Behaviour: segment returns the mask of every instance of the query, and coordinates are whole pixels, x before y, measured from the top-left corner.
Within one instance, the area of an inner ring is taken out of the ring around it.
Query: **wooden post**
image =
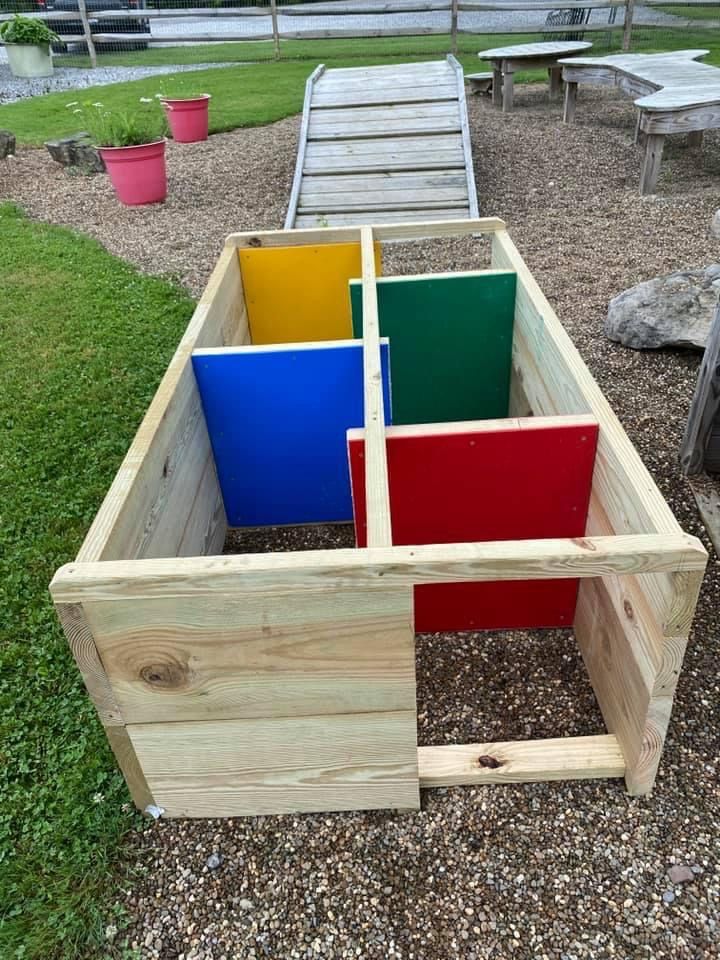
[[[90,60],[91,68],[97,68],[97,55],[87,13],[86,0],[78,0],[78,8]]]
[[[685,433],[680,450],[680,459],[682,471],[685,475],[694,475],[703,472],[709,442],[714,432],[713,427],[720,413],[720,303],[716,308],[690,409]]]
[[[664,134],[645,134],[645,150],[640,182],[640,194],[645,195],[653,193],[655,189],[660,168],[664,144]]]
[[[280,60],[280,36],[278,26],[278,17],[276,0],[270,0],[270,5],[272,25],[273,40],[275,51],[275,59]]]
[[[629,51],[631,47],[634,7],[635,0],[626,0],[623,37],[622,44],[623,51]]]
[[[578,83],[571,81],[566,81],[565,88],[563,122],[570,125],[574,120],[576,107]]]
[[[457,37],[458,29],[458,0],[451,0],[451,51],[453,55],[456,55],[458,51]]]

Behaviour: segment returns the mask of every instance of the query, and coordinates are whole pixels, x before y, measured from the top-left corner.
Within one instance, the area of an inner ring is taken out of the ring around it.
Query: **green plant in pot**
[[[51,43],[57,39],[57,35],[42,21],[17,14],[13,19],[0,24],[0,39],[5,45],[11,71],[14,76],[21,78],[34,78],[51,76],[53,72],[53,65],[51,49]]]
[[[84,128],[101,155],[119,200],[125,205],[138,205],[164,201],[167,194],[165,151],[167,124],[156,100],[141,97],[134,111],[111,111],[99,102],[81,104],[75,101],[67,105],[75,114],[81,115]]]

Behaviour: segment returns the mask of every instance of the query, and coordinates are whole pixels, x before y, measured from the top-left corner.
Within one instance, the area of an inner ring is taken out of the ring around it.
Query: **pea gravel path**
[[[377,813],[151,823],[127,844],[134,875],[117,893],[132,919],[129,930],[108,941],[106,956],[120,956],[119,943],[127,933],[139,957],[167,960],[252,960],[256,958],[397,958],[423,960],[502,958],[699,960],[718,956],[720,790],[718,786],[718,686],[720,567],[712,554],[655,792],[651,798],[629,798],[618,781],[436,790],[425,793],[420,814]],[[575,128],[562,126],[559,105],[547,106],[544,88],[522,87],[512,116],[493,112],[485,100],[469,98],[476,172],[482,209],[506,218],[514,238],[686,529],[707,541],[676,465],[676,452],[698,367],[698,356],[676,352],[636,353],[609,342],[601,332],[608,299],[629,285],[666,271],[720,260],[720,244],[707,233],[720,185],[720,137],[711,133],[701,154],[670,144],[656,198],[638,198],[639,152],[632,148],[633,116],[629,101],[610,92],[583,92]],[[230,229],[280,226],[289,191],[299,122],[294,118],[268,127],[214,137],[206,144],[170,149],[170,199],[163,207],[132,210],[117,207],[105,178],[77,179],[54,169],[42,153],[24,152],[0,174],[0,194],[17,199],[35,216],[82,228],[146,269],[172,273],[198,293]],[[417,641],[420,742],[597,732],[600,717],[569,631],[544,634],[466,635],[448,644],[426,635]],[[464,269],[478,264],[464,240],[390,249],[389,269]]]

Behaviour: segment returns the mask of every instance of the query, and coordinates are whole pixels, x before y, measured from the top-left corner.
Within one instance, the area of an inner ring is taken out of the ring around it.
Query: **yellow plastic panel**
[[[252,344],[289,343],[353,338],[348,281],[362,276],[360,243],[341,243],[302,246],[240,249],[239,256]],[[375,243],[376,273],[381,274],[381,244]]]

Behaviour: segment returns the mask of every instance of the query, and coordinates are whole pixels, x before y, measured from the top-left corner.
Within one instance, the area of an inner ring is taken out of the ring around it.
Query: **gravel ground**
[[[717,682],[720,564],[712,553],[655,791],[650,798],[629,798],[618,781],[433,790],[424,793],[422,813],[403,815],[388,812],[152,823],[127,843],[132,876],[117,893],[130,915],[129,939],[144,960],[252,960],[256,958],[398,958],[420,960],[502,958],[707,960],[719,956],[718,905],[720,901]],[[707,232],[718,198],[720,136],[711,134],[700,154],[671,143],[655,199],[636,196],[641,154],[632,147],[633,114],[630,102],[611,91],[582,92],[575,127],[562,126],[559,105],[548,106],[543,88],[522,87],[514,115],[495,113],[484,98],[470,98],[473,145],[482,210],[505,217],[514,238],[687,531],[704,537],[688,488],[677,472],[676,453],[699,363],[697,356],[680,352],[636,353],[608,341],[601,332],[608,300],[629,285],[663,272],[716,261],[720,246]],[[298,123],[294,118],[269,127],[213,137],[207,144],[170,148],[170,198],[162,208],[119,209],[104,178],[78,179],[54,168],[42,152],[24,151],[1,173],[0,193],[21,202],[34,216],[82,228],[142,267],[179,276],[195,293],[202,288],[226,233],[232,229],[280,226],[289,190]],[[419,737],[425,743],[598,732],[601,719],[569,631],[418,638]],[[464,269],[479,263],[471,242],[458,240],[387,249],[389,271]],[[298,541],[284,533],[284,549],[296,549]],[[326,543],[343,533],[323,531]]]
[[[91,70],[55,66],[53,75],[47,78],[23,79],[14,77],[6,64],[0,61],[0,104],[12,102],[57,91],[84,89],[89,87],[100,86],[157,75],[165,75],[228,66],[222,63],[173,65],[137,67],[101,67]]]

